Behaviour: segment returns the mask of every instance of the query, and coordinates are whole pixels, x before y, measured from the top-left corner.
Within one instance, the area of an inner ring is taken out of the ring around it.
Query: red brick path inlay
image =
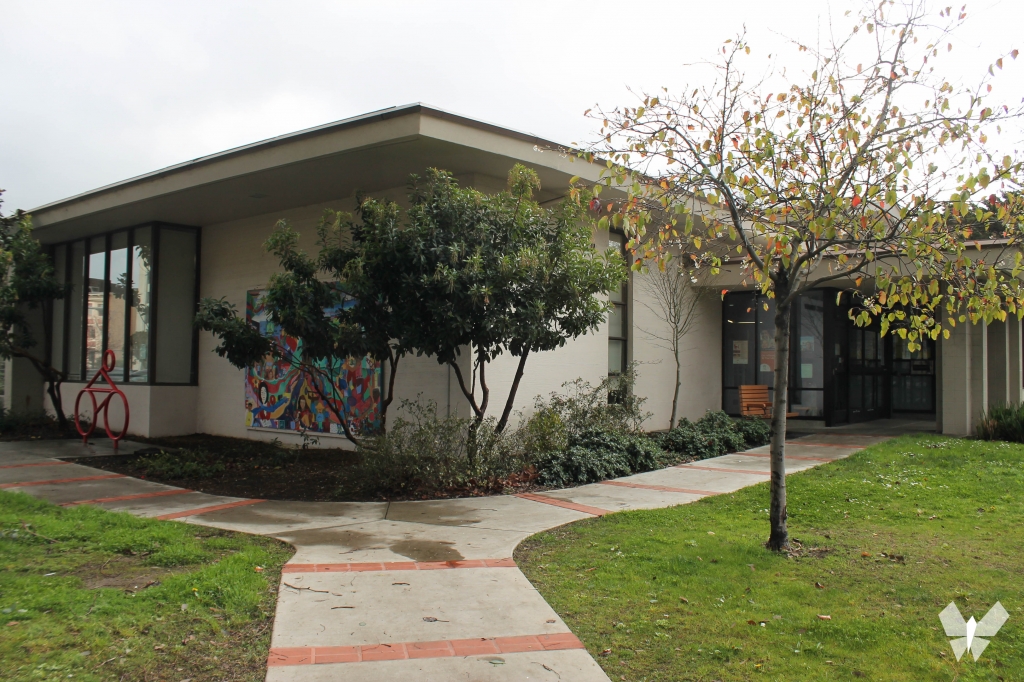
[[[613,480],[600,481],[601,484],[615,486],[642,489],[690,494],[708,496],[722,494],[721,492],[679,488],[656,485],[639,484],[635,483]]]
[[[353,646],[313,647],[272,647],[268,661],[269,667],[284,666],[447,657],[576,649],[584,649],[583,644],[572,632],[548,635],[466,639]]]
[[[248,499],[229,503],[203,507],[157,516],[156,519],[161,520],[171,520],[191,516],[242,506],[251,505],[266,501],[262,499]]]
[[[82,500],[63,503],[59,506],[67,507],[88,504],[97,504],[109,502],[122,501],[175,495],[194,492],[188,489],[176,489],[174,490],[162,491],[147,493],[128,495]]]
[[[60,479],[52,479],[48,480],[0,484],[0,489],[30,486],[35,486],[53,484],[58,484],[120,478],[126,477],[122,474],[111,474],[107,475],[102,475]]]
[[[608,510],[580,504],[533,493],[519,493],[516,497],[552,505],[596,516],[602,516],[611,512]]]

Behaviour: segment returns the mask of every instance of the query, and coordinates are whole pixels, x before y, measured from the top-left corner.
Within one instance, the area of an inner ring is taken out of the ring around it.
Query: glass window
[[[797,300],[793,307],[791,368],[790,372],[792,388],[790,402],[792,411],[797,412],[799,416],[821,418],[824,414],[824,292],[820,290],[805,292]]]
[[[609,340],[608,357],[608,371],[610,375],[621,374],[625,368],[625,340]]]
[[[126,298],[128,287],[127,277],[128,255],[128,232],[120,232],[111,235],[111,247],[109,261],[108,293],[106,305],[108,320],[108,327],[106,348],[113,351],[115,355],[115,369],[113,375],[115,381],[123,380],[125,363],[125,340]]]
[[[50,351],[58,364],[62,356],[70,381],[89,380],[101,366],[105,349],[115,352],[114,380],[147,383],[189,384],[195,381],[195,333],[192,329],[196,303],[198,231],[192,228],[151,225],[116,232],[55,246],[52,252],[59,282],[66,280],[66,297],[54,310],[54,340]]]
[[[609,337],[614,338],[625,338],[625,307],[621,305],[614,305],[609,314]]]
[[[101,367],[104,341],[104,314],[105,310],[104,293],[106,274],[106,237],[97,237],[90,239],[88,265],[86,328],[86,374],[88,379]]]
[[[84,296],[83,287],[87,261],[85,243],[80,241],[72,244],[69,249],[71,261],[69,283],[67,294],[67,321],[66,326],[67,366],[69,380],[81,380],[83,357],[83,310]]]
[[[755,294],[749,292],[727,294],[723,303],[723,409],[730,414],[740,414],[738,386],[755,384],[756,356],[757,350],[755,334],[756,328]]]
[[[612,308],[609,312],[609,323],[608,370],[610,375],[620,374],[625,370],[628,363],[628,317],[626,284],[623,284],[609,293],[609,299],[612,304]],[[609,234],[609,248],[616,250],[625,257],[625,239],[623,235]]]
[[[757,313],[758,347],[757,384],[769,386],[769,395],[773,396],[774,390],[775,356],[775,300],[760,295],[757,300]]]
[[[196,244],[196,232],[162,228],[159,237],[158,248],[155,365],[155,380],[159,383],[189,383],[192,377],[193,333],[193,322],[195,310]]]
[[[67,299],[58,299],[53,302],[52,316],[51,361],[52,366],[59,370],[64,370],[64,311]],[[62,286],[66,285],[67,250],[66,245],[59,245],[54,250],[54,272],[57,282]]]
[[[129,382],[147,382],[149,378],[149,338],[152,286],[152,230],[148,227],[133,230],[133,244],[130,268],[131,280],[129,323],[130,360],[129,371]]]

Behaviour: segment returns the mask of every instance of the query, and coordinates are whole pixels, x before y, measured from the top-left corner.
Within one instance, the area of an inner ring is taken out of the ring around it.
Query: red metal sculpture
[[[107,435],[112,441],[116,453],[119,441],[127,434],[130,412],[127,398],[110,377],[108,373],[114,369],[116,362],[115,353],[111,350],[105,351],[102,365],[95,375],[78,394],[75,404],[74,419],[76,428],[83,439],[83,444],[87,444],[89,438],[92,434],[99,419],[99,411],[103,412],[104,425]],[[120,433],[115,436],[109,425],[109,402],[114,395],[119,396],[124,406],[124,423]],[[91,400],[93,417],[89,426],[88,430],[83,430],[79,420],[80,413],[79,408],[83,394],[88,394]],[[102,376],[109,387],[94,388],[93,384]],[[97,405],[96,393],[108,395]]]

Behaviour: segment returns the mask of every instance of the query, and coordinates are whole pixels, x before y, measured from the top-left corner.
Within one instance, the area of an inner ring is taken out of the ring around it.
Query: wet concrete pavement
[[[328,503],[247,500],[188,491],[60,461],[65,458],[111,454],[108,446],[38,441],[0,443],[0,486],[66,505],[86,503],[117,511],[275,537],[297,548],[282,575],[267,673],[268,682],[318,682],[330,680],[558,680],[565,682],[608,681],[608,677],[511,560],[520,541],[538,532],[581,519],[619,511],[675,506],[768,480],[767,447],[576,488],[531,495],[402,502]],[[915,427],[899,424],[871,433],[834,430],[803,436],[787,445],[787,473],[795,472],[838,459]],[[148,446],[122,442],[122,453]]]

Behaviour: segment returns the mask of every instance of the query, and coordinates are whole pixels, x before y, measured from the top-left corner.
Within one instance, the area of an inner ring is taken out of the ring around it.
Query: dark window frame
[[[198,330],[192,328],[189,378],[189,382],[159,382],[155,380],[156,360],[158,350],[156,342],[156,324],[159,301],[158,283],[159,279],[160,234],[163,228],[195,233],[195,268],[193,302],[193,312],[198,310],[200,284],[202,231],[200,227],[156,221],[143,223],[47,245],[52,260],[57,247],[65,246],[65,283],[72,285],[72,248],[75,243],[85,242],[86,265],[83,269],[81,282],[73,283],[82,288],[82,319],[80,344],[81,355],[77,372],[80,379],[69,379],[69,383],[87,383],[92,377],[87,373],[88,293],[89,270],[88,265],[88,245],[91,239],[102,237],[105,241],[105,265],[103,300],[103,324],[101,346],[104,353],[108,346],[111,242],[114,234],[127,233],[127,281],[131,286],[133,271],[133,253],[136,230],[151,228],[151,265],[150,280],[151,292],[149,320],[147,364],[147,381],[130,381],[130,361],[128,357],[121,358],[121,369],[111,377],[115,382],[139,386],[198,386],[198,357],[199,339]],[[68,338],[71,326],[71,305],[64,305],[61,329],[64,338],[61,367],[71,374],[69,364],[71,344]],[[132,307],[128,299],[130,292],[125,291],[126,301],[123,323],[125,346],[130,356],[130,318]],[[54,334],[58,330],[54,324]]]
[[[621,302],[609,301],[614,309],[620,309],[622,322],[619,335],[613,335],[609,327],[608,341],[622,341],[622,349],[621,367],[625,370],[629,365],[629,333],[630,326],[628,316],[630,311],[628,303],[630,292],[629,286],[630,276],[628,275],[626,281],[620,285],[621,289]],[[616,230],[609,230],[609,243],[614,235],[622,239],[619,244],[620,254],[627,259],[626,237],[624,233]],[[609,376],[620,376],[621,372],[608,372]]]

